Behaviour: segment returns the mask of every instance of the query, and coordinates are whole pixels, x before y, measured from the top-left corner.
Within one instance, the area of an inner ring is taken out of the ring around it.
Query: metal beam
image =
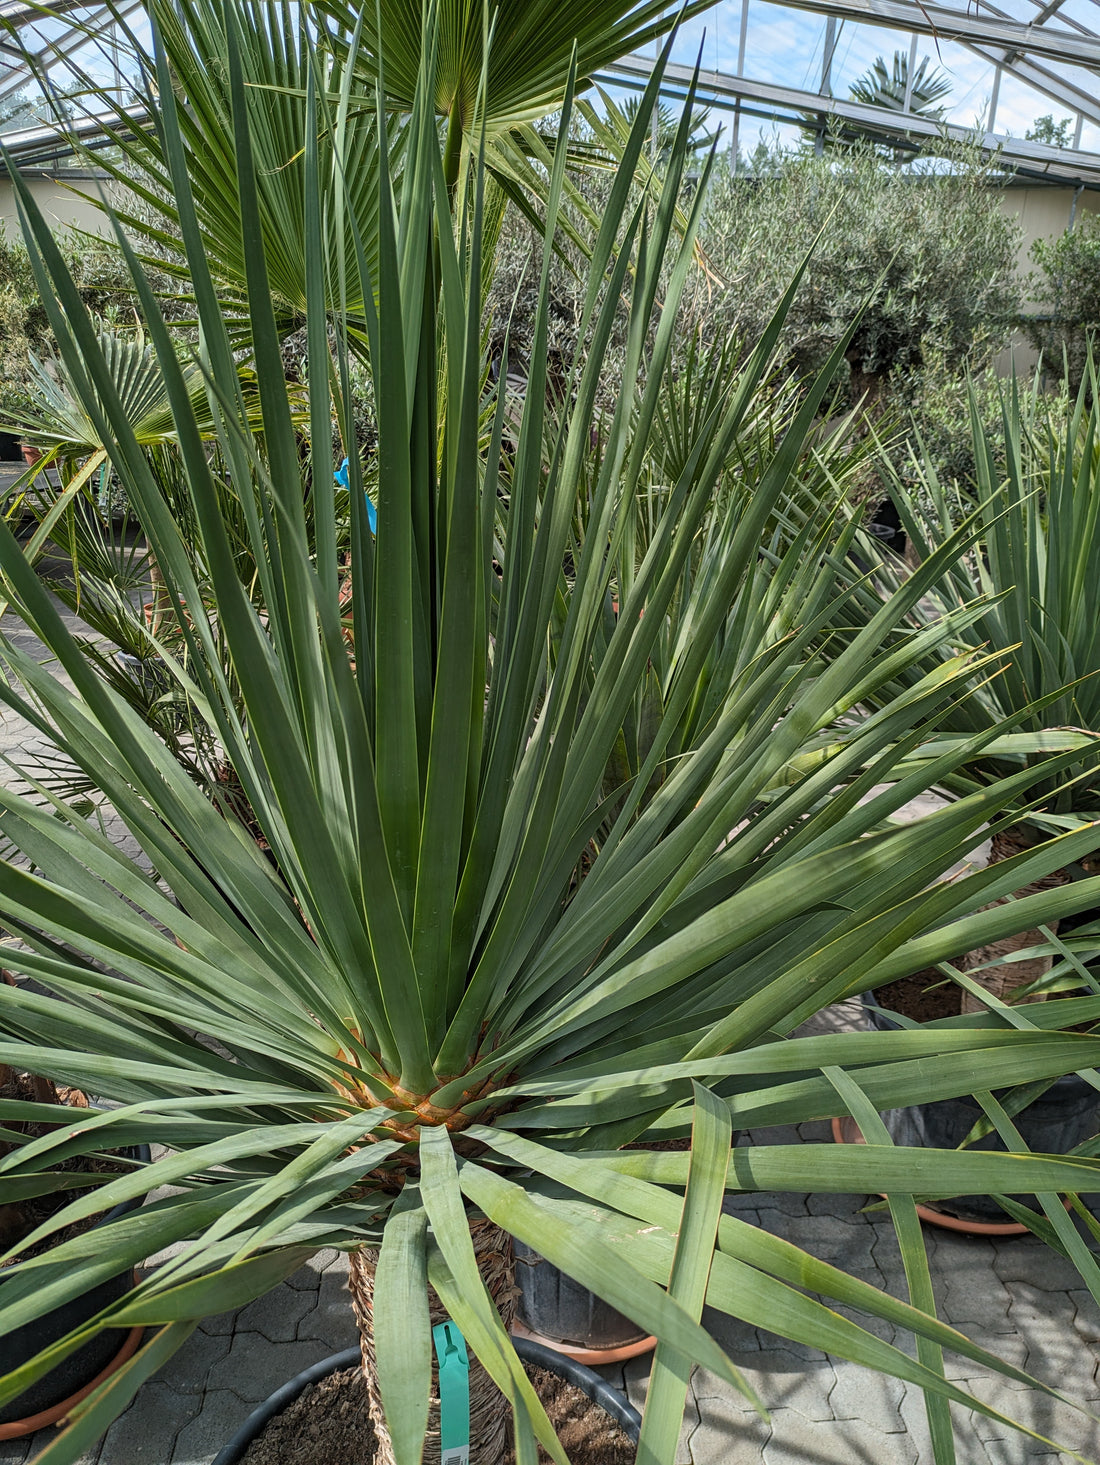
[[[1024,24],[991,12],[988,5],[983,7],[983,13],[961,11],[934,3],[918,3],[914,0],[814,0],[810,5],[804,0],[774,0],[778,4],[863,23],[916,32],[948,40],[1000,46],[1082,67],[1100,69],[1100,37],[1072,29],[1054,28],[1046,25]]]
[[[0,4],[0,22],[15,26],[25,25],[43,21],[55,15],[60,16],[86,5],[87,0],[54,0],[53,4],[38,6],[32,6],[22,3],[22,0],[11,0],[5,4]]]
[[[67,139],[77,139],[92,146],[100,136],[106,144],[111,141],[105,130],[110,127],[116,134],[123,125],[137,127],[149,121],[149,111],[142,103],[121,108],[115,112],[91,114],[68,123],[64,127],[54,124],[43,125],[17,130],[4,134],[4,145],[15,160],[25,166],[32,166],[39,161],[51,161],[73,154],[75,149]],[[5,169],[0,164],[0,177],[7,176]]]
[[[993,48],[964,42],[969,50],[994,66],[1001,66],[1022,81],[1033,90],[1100,125],[1100,80],[1093,86],[1079,86],[1065,76],[1035,61],[1022,57],[1006,64],[1003,54]]]
[[[110,4],[103,4],[85,17],[80,26],[71,27],[68,32],[47,42],[37,51],[25,48],[29,59],[14,63],[0,61],[0,102],[16,93],[36,78],[34,69],[49,70],[55,65],[63,64],[66,58],[92,42],[87,29],[100,26],[117,14],[122,19],[143,7],[144,0],[126,0],[117,8]],[[83,4],[67,6],[67,8],[89,10],[88,0],[83,0]],[[46,18],[39,14],[38,21]]]
[[[753,103],[758,114],[801,123],[806,114],[825,114],[841,121],[859,123],[885,138],[914,146],[946,136],[950,140],[979,146],[988,153],[998,153],[1005,163],[1029,176],[1100,188],[1100,153],[1073,152],[1053,146],[970,129],[888,109],[706,70],[698,75],[698,101],[718,109],[732,109],[739,103]],[[633,54],[610,66],[597,78],[606,84],[643,88],[652,72],[652,60]],[[692,68],[671,64],[665,68],[663,92],[682,99],[694,75]]]

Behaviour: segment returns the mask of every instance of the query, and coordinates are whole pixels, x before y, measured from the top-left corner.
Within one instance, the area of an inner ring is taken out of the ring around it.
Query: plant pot
[[[361,1355],[359,1347],[352,1347],[304,1370],[271,1395],[252,1412],[214,1459],[211,1465],[240,1465],[248,1449],[260,1436],[266,1427],[308,1388],[333,1374],[360,1365]],[[513,1339],[518,1354],[524,1362],[553,1372],[578,1388],[603,1409],[633,1442],[637,1442],[641,1426],[641,1417],[624,1395],[591,1369],[521,1336]]]
[[[33,466],[37,464],[43,455],[41,449],[29,443],[20,443],[20,448],[24,462],[29,466]]]
[[[516,1267],[516,1284],[519,1292],[517,1325],[512,1330],[517,1337],[526,1338],[587,1366],[620,1362],[653,1350],[657,1341],[591,1291],[578,1284],[530,1248],[517,1240],[514,1244]]]
[[[10,1404],[0,1408],[0,1440],[25,1436],[59,1421],[82,1398],[125,1361],[135,1351],[143,1329],[126,1330],[112,1329],[99,1334],[45,1375]],[[0,1375],[7,1374],[126,1294],[134,1284],[133,1272],[127,1269],[34,1321],[0,1338]],[[99,1224],[107,1224],[136,1209],[142,1201],[132,1200],[111,1209]],[[129,1154],[147,1164],[150,1158],[148,1146],[140,1146]],[[0,1272],[0,1288],[6,1280]]]
[[[1067,1154],[1090,1135],[1094,1128],[1100,1097],[1095,1089],[1073,1073],[1057,1080],[1037,1099],[1013,1119],[1028,1147],[1041,1154]],[[947,1149],[958,1147],[983,1114],[981,1107],[970,1095],[887,1111],[883,1120],[895,1144]],[[976,1229],[979,1234],[1019,1235],[1028,1232],[1026,1227],[1008,1220],[996,1201],[986,1196],[966,1195],[920,1208],[922,1218],[955,1229]],[[876,1005],[874,993],[864,993],[862,1000],[869,1025],[883,1031],[897,1030],[901,1025]],[[1006,1146],[994,1131],[969,1148],[1005,1152]],[[847,1142],[858,1138],[858,1132],[845,1130],[844,1121],[835,1121],[834,1137]],[[1032,1198],[1013,1197],[1025,1205]]]

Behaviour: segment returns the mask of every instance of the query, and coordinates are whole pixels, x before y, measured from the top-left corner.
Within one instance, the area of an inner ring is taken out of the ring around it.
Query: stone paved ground
[[[708,1315],[708,1324],[772,1412],[770,1428],[725,1383],[698,1369],[693,1379],[677,1465],[932,1465],[920,1391],[718,1315]],[[238,1311],[208,1320],[158,1377],[149,1382],[81,1465],[207,1465],[255,1405],[302,1368],[355,1343],[355,1332],[346,1289],[347,1259],[327,1250],[270,1295]],[[1074,1269],[1034,1239],[975,1240],[925,1229],[940,1316],[979,1342],[1100,1415],[1100,1312]],[[888,1218],[862,1210],[867,1198],[760,1194],[729,1198],[729,1210],[882,1288],[904,1296],[901,1262]],[[1100,1423],[958,1358],[948,1358],[949,1374],[975,1396],[1089,1458],[1100,1459]],[[1036,1460],[1068,1465],[1071,1457],[961,1407],[954,1409],[959,1465],[1027,1465]],[[644,1401],[649,1359],[608,1371],[639,1406]],[[53,1435],[46,1432],[30,1441],[0,1442],[0,1465],[27,1465]],[[772,1143],[826,1140],[826,1125],[754,1133],[752,1140]],[[26,755],[28,731],[8,716],[0,726],[0,752]],[[819,1028],[842,1028],[854,1021],[851,1007],[821,1014]],[[860,1318],[879,1335],[894,1342],[894,1328]]]

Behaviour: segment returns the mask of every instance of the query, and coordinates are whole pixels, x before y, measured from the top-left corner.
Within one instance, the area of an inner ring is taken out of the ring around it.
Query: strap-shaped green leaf
[[[701,1085],[694,1085],[694,1111],[689,1173],[684,1196],[683,1212],[668,1282],[668,1293],[696,1322],[701,1317],[724,1195],[724,1183],[732,1137],[727,1108]],[[675,1456],[694,1357],[676,1352],[659,1339],[648,1387],[637,1458],[645,1465],[656,1465]],[[750,1394],[762,1414],[763,1406]]]
[[[914,1305],[931,1316],[936,1317],[936,1304],[925,1246],[915,1203],[911,1196],[888,1193],[888,1201],[911,1299]],[[886,1126],[855,1080],[841,1069],[830,1067],[822,1071],[845,1101],[867,1142],[888,1147],[892,1141]],[[925,1405],[934,1459],[938,1465],[954,1465],[956,1455],[949,1406],[944,1396],[925,1391]],[[944,1371],[943,1351],[933,1340],[917,1335],[917,1357],[923,1365],[939,1374]]]
[[[418,1199],[415,1187],[405,1188],[389,1219],[378,1259],[373,1296],[373,1326],[380,1392],[397,1465],[419,1465],[428,1418],[431,1383],[431,1337],[427,1297],[427,1216]]]

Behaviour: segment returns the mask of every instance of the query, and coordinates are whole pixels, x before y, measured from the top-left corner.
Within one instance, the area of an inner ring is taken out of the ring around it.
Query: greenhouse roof
[[[668,96],[683,96],[697,55],[701,58],[700,100],[731,117],[732,150],[749,149],[765,127],[825,131],[840,124],[872,132],[900,151],[919,152],[938,137],[975,141],[1025,178],[1100,188],[1100,0],[982,0],[962,7],[931,0],[721,0],[680,28],[665,86]],[[118,21],[130,15],[140,28],[141,0],[115,0],[114,4],[83,4],[76,0],[0,0],[0,22],[9,32],[0,39],[0,109],[45,74],[64,92],[68,63],[102,72],[103,82],[124,104],[132,65]],[[56,132],[44,140],[41,122],[10,117],[4,139],[29,160],[57,150]],[[653,58],[634,55],[624,58],[599,79],[617,87],[637,88],[649,74]],[[868,103],[865,78],[878,59],[889,69],[890,54],[905,86]],[[921,96],[919,61],[934,70],[945,94],[944,106],[930,107]]]
[[[933,0],[719,0],[710,11],[682,28],[666,90],[682,97],[697,55],[702,65],[701,101],[733,116],[733,144],[747,151],[765,123],[806,131],[817,119],[821,132],[840,123],[860,124],[898,147],[918,151],[939,136],[977,142],[1027,178],[1100,187],[1100,0],[978,0],[968,5],[946,5]],[[888,69],[892,53],[905,88],[873,105],[852,95],[880,57]],[[631,55],[600,78],[612,85],[634,87],[643,84],[653,60]],[[942,107],[922,108],[919,87],[921,61],[935,70],[947,93]]]

